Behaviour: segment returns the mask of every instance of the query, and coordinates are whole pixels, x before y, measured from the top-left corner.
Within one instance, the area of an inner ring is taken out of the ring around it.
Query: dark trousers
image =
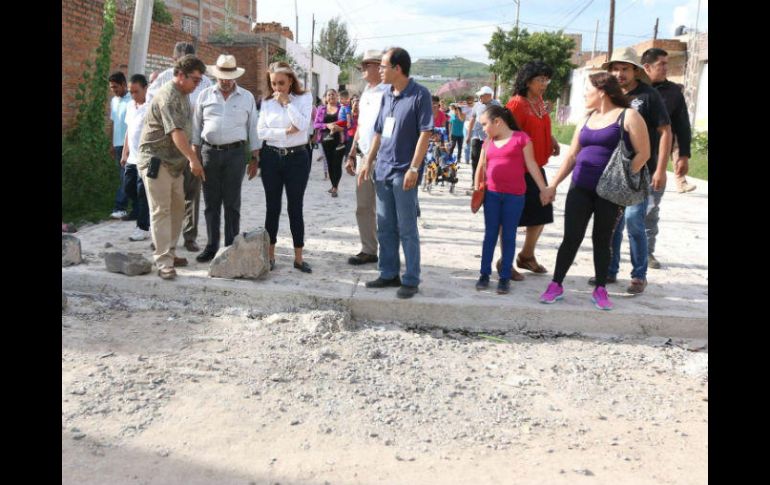
[[[290,227],[295,248],[300,248],[304,246],[303,199],[309,176],[310,164],[306,148],[294,152],[285,156],[280,155],[274,150],[267,147],[261,151],[261,178],[265,192],[266,204],[265,228],[269,234],[271,244],[276,244],[284,186],[286,188],[287,202]]]
[[[183,173],[184,179],[183,186],[185,201],[185,210],[182,234],[185,242],[195,242],[197,237],[197,230],[199,215],[199,209],[201,186],[201,179],[193,175],[187,162]]]
[[[460,163],[462,151],[463,141],[464,139],[462,135],[457,136],[451,135],[451,143],[449,153],[451,155],[457,145],[457,157],[456,159],[458,164]]]
[[[332,186],[333,187],[337,188],[342,175],[342,166],[343,150],[336,150],[336,148],[339,144],[336,139],[333,141],[327,141],[322,143],[322,147],[328,163],[329,175]]]
[[[241,188],[246,166],[243,147],[236,147],[222,150],[216,149],[204,144],[201,151],[203,165],[206,179],[202,185],[205,208],[204,212],[207,228],[207,249],[215,252],[219,249],[220,235],[220,225],[222,206],[224,206],[224,218],[225,246],[230,246],[239,230],[241,199]]]
[[[124,191],[128,198],[134,201],[134,211],[136,214],[136,226],[143,230],[148,231],[150,226],[150,220],[149,207],[143,180],[139,175],[136,164],[126,164],[124,178]]]
[[[561,284],[574,260],[578,250],[584,238],[587,227],[592,215],[594,216],[593,231],[592,237],[595,273],[597,286],[605,286],[611,257],[611,242],[616,225],[623,214],[623,208],[609,201],[598,196],[595,191],[573,186],[568,191],[565,203],[565,230],[563,240],[558,250],[553,281]]]
[[[472,183],[475,179],[475,175],[477,167],[479,162],[482,145],[483,141],[479,139],[471,139],[471,152],[472,172],[473,176],[472,179]]]
[[[114,146],[115,154],[115,158],[119,174],[119,186],[116,195],[114,206],[114,210],[127,210],[129,199],[124,190],[125,176],[125,168],[120,163],[122,156],[123,146]],[[136,200],[133,198],[134,206],[134,212],[136,209]]]

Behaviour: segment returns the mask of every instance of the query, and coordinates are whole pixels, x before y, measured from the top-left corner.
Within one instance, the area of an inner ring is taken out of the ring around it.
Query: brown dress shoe
[[[174,257],[174,267],[184,267],[188,265],[188,261],[186,258],[178,257]]]
[[[184,246],[187,250],[192,252],[196,252],[200,251],[200,248],[195,241],[185,241]]]
[[[636,278],[632,278],[631,283],[627,288],[626,291],[631,294],[638,294],[642,293],[645,289],[647,285],[646,279],[644,280]]]

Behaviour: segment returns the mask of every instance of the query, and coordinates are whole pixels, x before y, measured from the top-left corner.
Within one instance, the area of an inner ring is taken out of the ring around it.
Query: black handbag
[[[597,184],[596,191],[599,196],[620,206],[631,206],[641,203],[648,197],[650,181],[649,170],[646,163],[638,173],[632,174],[632,161],[634,154],[627,149],[623,134],[624,132],[623,124],[626,110],[624,109],[619,119],[620,133],[618,145],[612,154]]]

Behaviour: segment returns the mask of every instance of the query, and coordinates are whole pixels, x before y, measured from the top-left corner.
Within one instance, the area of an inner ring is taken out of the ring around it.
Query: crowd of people
[[[560,146],[553,135],[545,94],[554,72],[544,61],[529,62],[518,71],[509,102],[501,104],[490,87],[484,85],[476,94],[447,104],[410,77],[411,58],[404,48],[365,51],[360,67],[365,86],[359,96],[329,88],[315,103],[287,62],[276,62],[267,67],[267,96],[257,98],[236,82],[245,72],[232,55],[220,55],[215,65],[207,66],[195,56],[192,44],[178,42],[174,51],[175,66],[159,73],[151,83],[140,73],[127,78],[120,71],[109,76],[114,155],[121,176],[112,218],[137,221],[132,241],[151,239],[159,277],[172,280],[187,260],[175,254],[180,234],[188,251],[201,251],[196,242],[200,192],[204,197],[207,243],[195,260],[210,262],[220,248],[221,211],[224,207],[224,246],[230,246],[240,229],[242,181],[260,177],[264,190],[266,212],[264,226],[270,238],[269,263],[273,270],[284,188],[294,251],[293,267],[308,274],[313,270],[303,257],[304,239],[303,201],[313,160],[313,148],[318,147],[331,185],[327,193],[338,198],[343,171],[355,176],[356,218],[362,250],[347,260],[352,265],[378,263],[379,275],[366,288],[396,287],[398,298],[411,298],[420,291],[420,254],[418,186],[424,171],[429,148],[440,132],[440,157],[470,164],[474,189],[486,188],[483,203],[485,229],[477,290],[489,288],[494,250],[500,240],[497,293],[504,294],[526,277],[514,268],[543,274],[549,272],[536,258],[537,243],[546,226],[554,221],[553,204],[558,186],[570,176],[565,205],[563,238],[558,250],[553,277],[539,301],[552,304],[564,296],[563,282],[593,217],[594,289],[591,300],[601,311],[613,308],[605,286],[616,281],[624,226],[628,229],[632,267],[629,294],[642,293],[647,285],[647,269],[660,267],[654,252],[669,157],[674,153],[677,188],[683,193],[696,188],[686,181],[691,133],[681,88],[666,80],[667,52],[650,48],[639,59],[631,48],[614,56],[589,78],[585,88],[586,117],[580,121],[557,175],[549,183],[544,168],[550,157],[560,155]],[[625,208],[597,195],[597,184],[619,142],[633,153],[632,172],[650,171],[649,199]],[[526,227],[525,239],[516,256],[517,227]],[[402,273],[399,246],[403,249],[406,270]]]

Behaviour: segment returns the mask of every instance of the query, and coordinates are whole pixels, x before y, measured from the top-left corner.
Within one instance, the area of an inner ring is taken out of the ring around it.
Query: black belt
[[[263,148],[269,149],[276,152],[281,156],[286,156],[289,154],[293,154],[307,149],[307,144],[299,145],[292,147],[287,147],[285,148],[281,147],[277,147],[265,144]]]
[[[240,141],[228,144],[221,145],[217,145],[211,144],[204,140],[203,144],[211,147],[215,149],[222,150],[236,148],[243,146],[245,143],[245,141]]]

